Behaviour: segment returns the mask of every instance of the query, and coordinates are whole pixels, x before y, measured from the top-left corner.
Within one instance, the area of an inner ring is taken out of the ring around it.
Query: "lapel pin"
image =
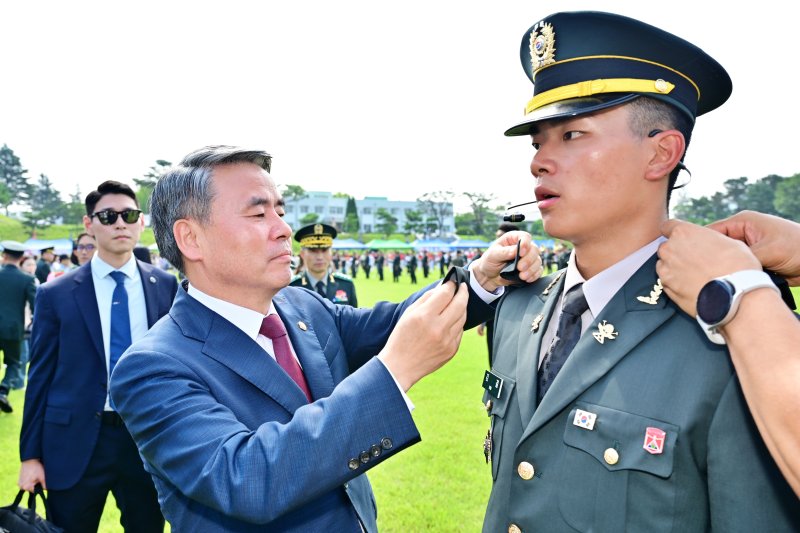
[[[663,453],[666,432],[658,428],[652,427],[647,427],[643,448],[646,451],[651,454],[659,454]]]
[[[619,334],[619,332],[614,331],[614,326],[606,321],[605,320],[600,324],[598,324],[598,331],[592,333],[593,337],[601,344],[605,344],[604,343],[606,339],[610,340],[614,340]]]
[[[659,278],[654,286],[649,296],[637,296],[638,301],[652,305],[656,305],[663,291],[663,287],[660,278]]]
[[[550,291],[558,282],[562,276],[564,272],[564,271],[558,273],[542,292],[541,294],[545,296],[549,295]]]
[[[540,314],[536,316],[531,324],[531,332],[537,332],[543,319],[543,316],[544,315]]]
[[[307,330],[307,326],[304,322],[300,321],[298,322],[298,326],[302,331],[306,331]]]
[[[593,413],[579,409],[577,409],[576,413],[573,420],[573,425],[585,429],[589,430],[593,430],[597,415]]]
[[[155,284],[157,281],[157,280],[154,276],[150,276],[149,279],[149,280],[151,284]]]

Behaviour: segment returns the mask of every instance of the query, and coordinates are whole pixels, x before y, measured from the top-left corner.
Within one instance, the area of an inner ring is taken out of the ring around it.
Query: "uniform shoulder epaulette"
[[[348,281],[352,281],[352,279],[350,276],[336,272],[333,273],[334,278]]]

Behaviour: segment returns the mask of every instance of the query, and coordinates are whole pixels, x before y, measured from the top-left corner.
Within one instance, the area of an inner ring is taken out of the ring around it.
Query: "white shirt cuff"
[[[486,304],[490,304],[496,300],[504,294],[505,287],[501,286],[497,288],[494,292],[490,292],[483,288],[477,281],[475,275],[470,275],[470,286],[477,296],[479,296]],[[471,272],[472,263],[468,266],[468,270]]]

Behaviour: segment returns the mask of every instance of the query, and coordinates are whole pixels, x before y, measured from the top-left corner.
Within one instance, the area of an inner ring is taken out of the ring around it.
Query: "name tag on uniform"
[[[597,417],[595,413],[588,412],[580,409],[577,409],[576,413],[573,420],[573,425],[585,429],[592,431]]]
[[[483,383],[483,387],[489,394],[495,398],[499,399],[501,392],[503,384],[503,380],[498,376],[487,370],[485,373]]]

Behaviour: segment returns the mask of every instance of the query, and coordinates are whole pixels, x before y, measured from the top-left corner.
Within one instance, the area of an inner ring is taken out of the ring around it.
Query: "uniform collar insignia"
[[[561,271],[553,278],[547,286],[541,293],[544,297],[545,296],[549,295],[550,291],[559,281],[563,275],[565,271]]]
[[[534,318],[534,319],[531,325],[531,330],[529,330],[533,333],[537,332],[544,317],[541,313]]]
[[[663,291],[663,287],[660,278],[658,278],[656,283],[648,296],[637,296],[637,300],[644,303],[651,305],[656,305]]]
[[[614,326],[605,320],[600,324],[598,324],[598,330],[592,333],[593,337],[601,344],[605,344],[604,343],[606,339],[610,340],[614,340],[619,334],[619,332],[614,331]]]

